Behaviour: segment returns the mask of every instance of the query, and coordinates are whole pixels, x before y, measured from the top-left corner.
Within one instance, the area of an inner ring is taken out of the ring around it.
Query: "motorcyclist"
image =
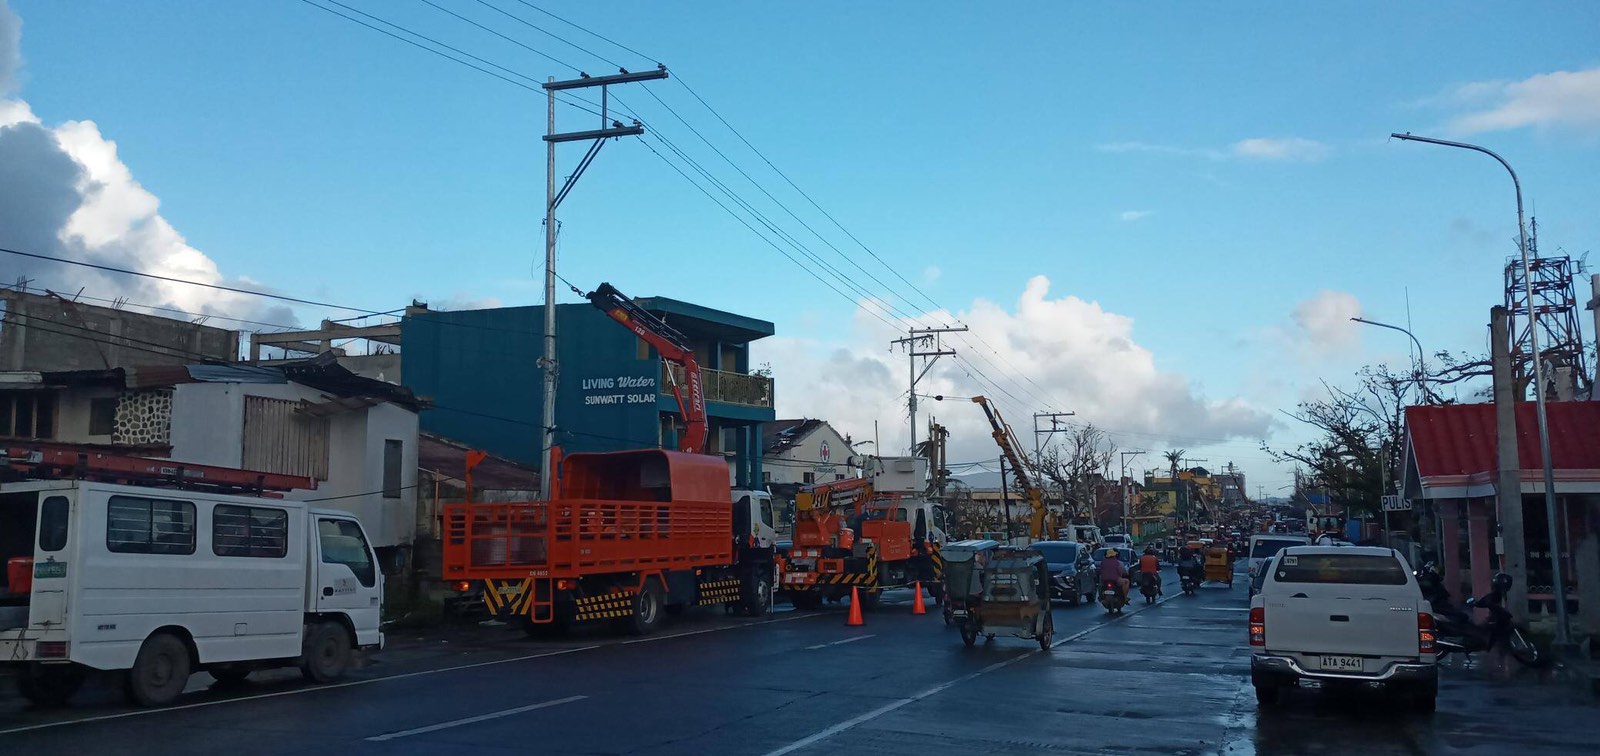
[[[1158,595],[1162,595],[1162,577],[1160,573],[1160,559],[1154,546],[1146,546],[1143,556],[1138,559],[1138,566],[1141,580],[1153,579]]]
[[[1114,548],[1107,550],[1106,554],[1099,567],[1099,579],[1101,583],[1111,581],[1119,588],[1121,600],[1125,603],[1129,594],[1129,574],[1127,566],[1120,560],[1118,550]]]
[[[1180,577],[1188,574],[1197,584],[1199,581],[1198,577],[1201,566],[1199,551],[1185,543],[1178,551],[1176,562]]]

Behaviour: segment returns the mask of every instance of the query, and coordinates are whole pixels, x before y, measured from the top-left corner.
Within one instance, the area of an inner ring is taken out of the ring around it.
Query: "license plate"
[[[521,590],[521,586],[503,586],[498,589],[498,594],[502,596],[514,596],[519,594]]]
[[[965,618],[969,614],[964,610],[953,610],[951,614],[952,618]]]
[[[1320,669],[1327,671],[1352,671],[1359,672],[1363,670],[1363,659],[1358,656],[1345,656],[1321,655],[1319,659]]]

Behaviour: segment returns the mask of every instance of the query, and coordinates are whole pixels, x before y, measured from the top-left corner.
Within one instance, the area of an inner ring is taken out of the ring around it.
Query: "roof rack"
[[[270,473],[117,454],[96,446],[38,442],[0,442],[0,481],[76,479],[112,483],[271,496],[294,489],[315,489],[316,481],[310,477]]]

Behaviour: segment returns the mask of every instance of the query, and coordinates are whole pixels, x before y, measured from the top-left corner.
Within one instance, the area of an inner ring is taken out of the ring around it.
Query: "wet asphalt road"
[[[1196,597],[1175,596],[1112,619],[1097,606],[1056,608],[1057,645],[1045,653],[1032,641],[1004,637],[967,649],[931,606],[929,616],[911,616],[909,592],[890,593],[862,628],[846,627],[841,607],[813,613],[780,612],[763,622],[702,614],[685,617],[646,639],[619,638],[598,630],[578,632],[559,642],[527,640],[507,628],[471,628],[427,635],[395,634],[390,649],[344,684],[314,688],[281,671],[235,688],[214,687],[203,673],[176,707],[152,711],[126,707],[108,680],[84,692],[70,709],[34,712],[8,692],[0,694],[0,753],[237,754],[804,754],[1259,753],[1312,754],[1595,753],[1594,706],[1563,687],[1528,682],[1492,683],[1478,669],[1447,668],[1436,716],[1408,715],[1381,698],[1341,698],[1300,690],[1282,710],[1258,714],[1248,682],[1248,651],[1244,648],[1245,590],[1242,578],[1233,588],[1207,584]]]

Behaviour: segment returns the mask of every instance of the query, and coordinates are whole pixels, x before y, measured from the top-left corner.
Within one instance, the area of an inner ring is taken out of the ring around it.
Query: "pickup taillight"
[[[1263,607],[1252,607],[1249,613],[1249,644],[1253,647],[1265,647],[1265,624]]]
[[[1430,613],[1418,612],[1417,616],[1419,655],[1427,656],[1436,654],[1436,641],[1437,637],[1434,617]]]

